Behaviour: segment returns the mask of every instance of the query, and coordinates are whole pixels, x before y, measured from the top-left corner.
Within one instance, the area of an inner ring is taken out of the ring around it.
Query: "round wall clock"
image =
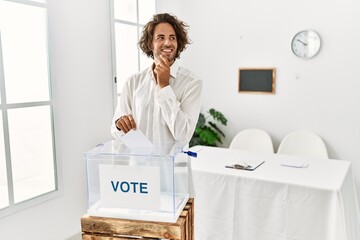
[[[293,37],[291,45],[292,51],[297,57],[304,59],[309,59],[315,56],[316,56],[320,49],[321,45],[321,41],[320,37],[318,33],[312,30],[304,30],[299,32]]]

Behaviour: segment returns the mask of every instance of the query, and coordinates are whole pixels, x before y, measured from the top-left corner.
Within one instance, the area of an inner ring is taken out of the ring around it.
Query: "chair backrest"
[[[294,155],[319,158],[328,159],[328,154],[326,146],[324,142],[321,137],[314,133],[309,131],[294,131],[285,136],[281,142],[278,149],[277,153],[282,154]]]
[[[233,139],[229,147],[231,149],[238,149],[242,150],[258,152],[263,153],[274,153],[273,143],[269,134],[263,130],[259,129],[255,129],[254,128],[250,129],[246,129],[239,132]]]

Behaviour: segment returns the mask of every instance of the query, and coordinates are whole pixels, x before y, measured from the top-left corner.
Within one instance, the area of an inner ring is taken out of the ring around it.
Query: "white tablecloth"
[[[198,153],[198,157],[192,160],[193,177],[196,196],[195,201],[195,235],[197,240],[233,240],[237,239],[246,240],[360,240],[360,216],[350,162],[338,160],[326,160],[303,158],[276,154],[270,155],[261,154],[223,148],[197,146],[189,149]],[[266,162],[253,171],[230,169],[224,167],[239,161],[251,161],[251,159],[262,159]],[[281,162],[293,159],[308,162],[309,166],[305,168],[297,168],[281,166]]]

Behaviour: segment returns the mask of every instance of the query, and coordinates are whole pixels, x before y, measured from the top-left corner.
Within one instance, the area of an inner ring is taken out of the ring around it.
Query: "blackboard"
[[[239,69],[239,92],[244,92],[265,93],[275,93],[275,69],[273,68],[248,68],[244,69]]]

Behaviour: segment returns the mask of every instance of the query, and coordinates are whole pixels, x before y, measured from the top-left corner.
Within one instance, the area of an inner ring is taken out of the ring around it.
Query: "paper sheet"
[[[133,129],[121,137],[121,141],[129,148],[134,152],[137,153],[149,153],[155,149],[154,145],[153,145],[147,137],[139,130],[133,130]]]
[[[305,162],[304,161],[291,159],[292,160],[287,159],[283,159],[281,162],[282,167],[283,166],[299,168],[304,168],[308,167],[309,164]]]

